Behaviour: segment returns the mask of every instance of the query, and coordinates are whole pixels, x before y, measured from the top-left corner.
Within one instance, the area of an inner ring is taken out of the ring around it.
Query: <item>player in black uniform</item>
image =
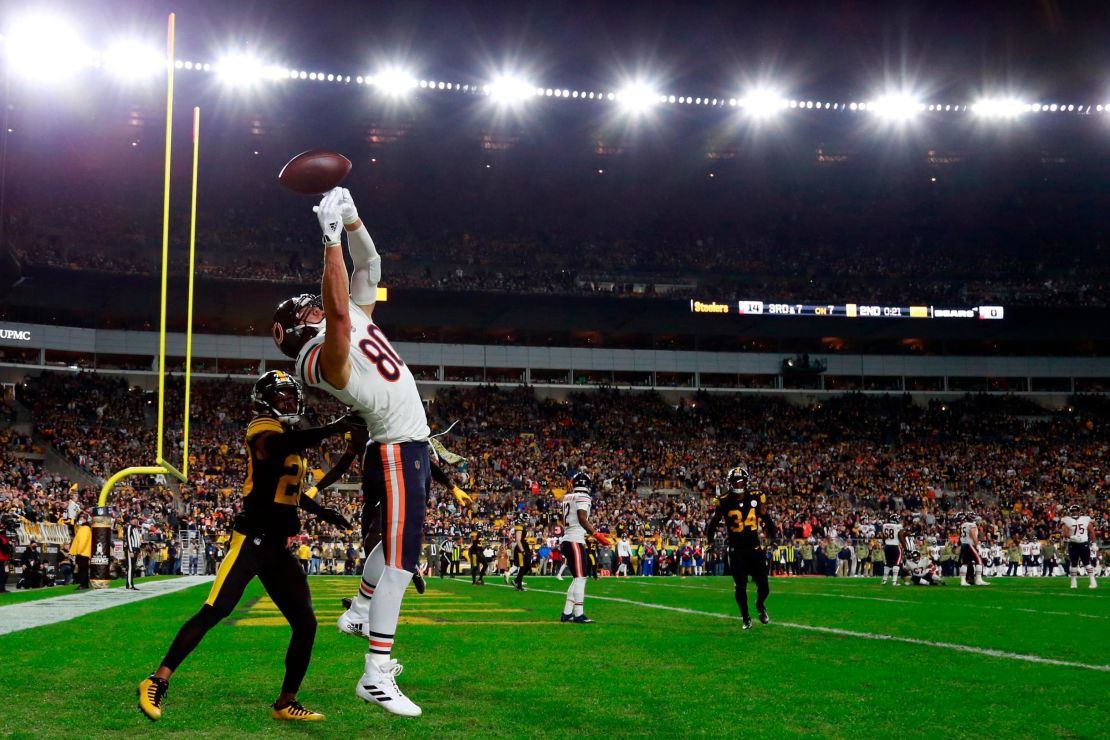
[[[246,586],[256,575],[293,630],[285,660],[286,671],[281,692],[273,707],[272,718],[282,720],[322,720],[325,716],[304,708],[295,698],[309,664],[317,625],[305,572],[286,546],[287,539],[300,531],[299,507],[329,523],[347,529],[352,526],[338,511],[321,507],[313,498],[301,495],[301,487],[307,465],[302,451],[349,429],[347,417],[325,426],[300,430],[292,429],[304,411],[304,397],[298,380],[283,371],[271,371],[262,376],[253,387],[252,400],[256,416],[247,426],[248,465],[242,496],[242,511],[236,516],[230,545],[205,604],[179,631],[157,671],[139,684],[139,708],[150,720],[159,720],[171,675],[216,624],[231,613],[240,600]]]
[[[522,512],[518,521],[515,526],[515,539],[513,547],[513,564],[518,568],[513,584],[515,589],[524,592],[523,577],[530,572],[532,565],[532,556],[531,547],[527,540],[525,529],[525,523],[526,515]]]
[[[747,582],[749,575],[757,586],[756,606],[761,623],[768,624],[770,620],[765,607],[765,602],[769,594],[767,555],[760,542],[759,529],[761,525],[768,538],[774,538],[776,529],[766,510],[766,496],[760,491],[749,491],[749,474],[745,467],[736,466],[727,475],[727,491],[722,497],[714,502],[715,508],[707,528],[707,541],[712,542],[715,529],[723,518],[728,526],[728,554],[730,566],[735,585],[735,597],[743,619],[744,630],[752,628],[747,599]]]

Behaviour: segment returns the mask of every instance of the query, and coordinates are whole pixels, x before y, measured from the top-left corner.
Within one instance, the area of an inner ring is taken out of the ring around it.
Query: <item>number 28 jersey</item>
[[[370,440],[384,444],[428,439],[429,433],[426,414],[412,373],[377,325],[353,301],[349,301],[351,336],[349,355],[351,374],[345,389],[337,389],[328,383],[321,374],[321,356],[325,334],[321,333],[304,345],[296,360],[296,373],[306,385],[324,390],[351,408],[365,420]]]
[[[729,545],[734,548],[759,548],[760,544],[758,528],[761,522],[766,516],[766,495],[758,491],[749,491],[742,493],[735,493],[730,491],[714,501],[715,507],[728,528],[729,536]]]

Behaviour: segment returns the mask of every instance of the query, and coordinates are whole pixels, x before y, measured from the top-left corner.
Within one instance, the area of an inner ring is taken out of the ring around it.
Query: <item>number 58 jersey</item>
[[[349,355],[351,374],[345,389],[336,389],[322,377],[320,357],[325,337],[323,332],[304,345],[296,360],[296,373],[306,385],[324,390],[351,408],[365,420],[370,439],[381,444],[426,440],[430,434],[426,414],[412,373],[377,325],[353,301],[349,301],[351,336]]]

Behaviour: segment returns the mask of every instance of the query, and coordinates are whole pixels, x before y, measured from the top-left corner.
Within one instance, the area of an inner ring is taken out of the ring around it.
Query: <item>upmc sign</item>
[[[32,338],[32,334],[31,330],[6,328],[0,328],[0,340],[12,340],[30,342]]]

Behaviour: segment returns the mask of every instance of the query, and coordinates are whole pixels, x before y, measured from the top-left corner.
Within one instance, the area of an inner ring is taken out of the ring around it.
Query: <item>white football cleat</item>
[[[369,631],[369,621],[368,616],[357,615],[353,610],[348,609],[337,619],[337,628],[339,632],[356,636],[369,640],[370,636]]]
[[[981,577],[976,577],[975,584],[973,585],[980,586],[988,586],[992,584]]]
[[[365,672],[356,686],[356,695],[368,703],[376,703],[388,712],[402,716],[416,717],[422,714],[422,709],[406,697],[397,686],[395,677],[403,671],[403,666],[395,660],[391,660],[380,666],[373,665],[368,654],[365,659]]]
[[[961,587],[962,586],[970,586],[973,584],[968,583],[966,579],[967,578],[961,577],[959,581]]]

